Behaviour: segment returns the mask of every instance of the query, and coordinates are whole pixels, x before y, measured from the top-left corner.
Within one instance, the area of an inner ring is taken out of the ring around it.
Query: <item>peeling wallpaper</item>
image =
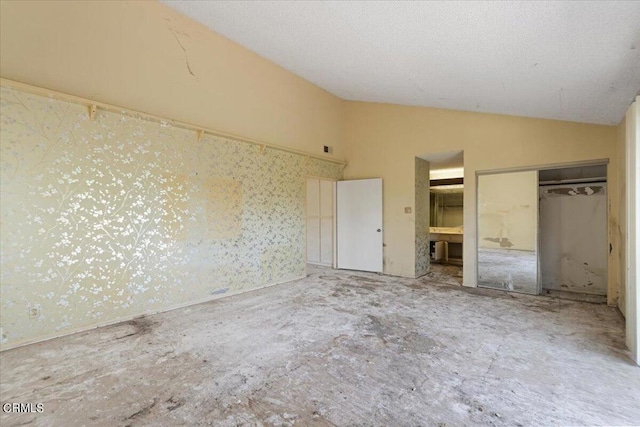
[[[310,176],[341,179],[343,166],[276,150],[261,152],[258,147],[243,142],[206,135],[198,143],[194,132],[128,115],[99,111],[94,121],[89,120],[86,107],[2,87],[1,98],[1,237],[0,328],[2,349],[92,326],[286,281],[305,275],[305,177]]]
[[[539,245],[540,281],[543,289],[577,292],[586,294],[607,295],[607,183],[598,183],[558,185],[539,187]]]

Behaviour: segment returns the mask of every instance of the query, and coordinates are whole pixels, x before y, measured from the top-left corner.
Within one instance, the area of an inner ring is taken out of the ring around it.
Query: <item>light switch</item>
[[[405,206],[404,211],[406,214],[410,214],[412,212],[412,208],[410,207],[406,207]]]

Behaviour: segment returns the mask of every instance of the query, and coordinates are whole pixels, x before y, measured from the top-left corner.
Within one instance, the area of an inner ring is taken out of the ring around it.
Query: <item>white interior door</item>
[[[382,198],[382,178],[342,181],[337,182],[336,208],[337,216],[337,268],[344,269],[378,272],[382,272],[383,267]]]

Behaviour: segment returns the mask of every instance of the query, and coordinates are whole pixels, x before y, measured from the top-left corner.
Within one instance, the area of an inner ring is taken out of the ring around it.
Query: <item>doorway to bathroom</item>
[[[455,151],[451,152],[435,153],[421,157],[429,162],[429,228],[423,232],[428,233],[430,269],[426,276],[435,281],[451,284],[461,285],[463,276],[462,269],[463,261],[464,203],[464,155],[462,151]]]

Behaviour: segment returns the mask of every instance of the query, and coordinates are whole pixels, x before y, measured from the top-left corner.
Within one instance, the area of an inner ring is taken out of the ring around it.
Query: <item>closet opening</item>
[[[477,181],[477,226],[478,286],[532,294],[599,303],[607,303],[607,258],[608,250],[607,227],[607,164],[593,164],[510,171],[480,172]]]
[[[593,302],[606,303],[607,291],[607,164],[544,170],[539,171],[539,240],[541,293],[546,295]]]
[[[308,177],[306,183],[306,256],[307,268],[319,268],[326,267],[330,268],[335,267],[335,190],[335,181],[320,178]]]

